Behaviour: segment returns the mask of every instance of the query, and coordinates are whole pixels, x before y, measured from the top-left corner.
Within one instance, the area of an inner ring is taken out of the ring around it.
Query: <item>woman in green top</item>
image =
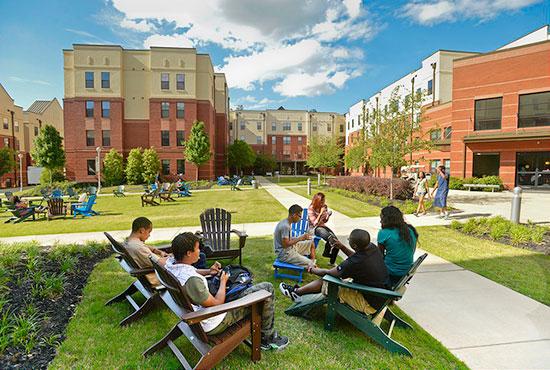
[[[391,286],[395,286],[399,281],[408,271],[413,263],[413,258],[418,237],[418,233],[413,226],[405,222],[401,211],[397,208],[393,206],[387,206],[382,209],[381,214],[381,225],[382,229],[379,232],[377,237],[378,245],[384,255],[384,261],[388,270]]]

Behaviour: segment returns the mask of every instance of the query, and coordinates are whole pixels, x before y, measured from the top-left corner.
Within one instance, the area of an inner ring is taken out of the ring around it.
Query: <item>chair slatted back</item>
[[[140,268],[134,260],[129,254],[123,245],[121,244],[112,237],[109,233],[105,232],[104,233],[104,234],[107,238],[111,244],[112,249],[114,253],[121,257],[132,269],[140,269]]]
[[[52,198],[48,200],[48,210],[49,214],[54,216],[58,215],[62,215],[65,214],[64,207],[64,202],[62,198]]]
[[[97,187],[93,186],[90,186],[88,189],[88,193],[91,195],[96,195],[97,193]]]
[[[94,194],[89,197],[87,202],[85,206],[85,210],[86,212],[90,212],[94,204],[96,199],[96,195]]]
[[[118,191],[120,193],[124,193],[125,189],[125,186],[123,185],[119,185],[118,188],[117,192]]]
[[[52,192],[51,197],[54,198],[61,198],[63,195],[63,191],[60,189],[56,189]]]
[[[200,216],[203,238],[209,241],[212,249],[215,251],[224,251],[230,249],[231,216],[229,212],[224,209],[218,208],[211,208],[204,211]]]
[[[168,291],[174,301],[184,313],[194,312],[194,310],[190,300],[187,295],[184,288],[173,274],[165,268],[161,266],[155,261],[151,260],[157,276],[160,282]],[[189,326],[192,330],[203,342],[208,343],[208,337],[199,323]]]
[[[427,258],[428,255],[429,254],[425,253],[419,257],[413,264],[408,271],[400,280],[394,288],[395,289],[392,290],[397,291],[407,284],[412,278],[418,268],[423,261]]]
[[[67,190],[67,195],[68,193],[69,197],[73,197],[78,196],[78,193],[77,195],[72,187],[69,187]]]
[[[308,215],[308,211],[307,207],[303,209],[302,217],[298,222],[291,224],[291,237],[297,237],[304,234],[308,232],[309,226]]]

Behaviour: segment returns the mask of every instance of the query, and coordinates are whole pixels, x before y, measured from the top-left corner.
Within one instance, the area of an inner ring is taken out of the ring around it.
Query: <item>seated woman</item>
[[[13,199],[15,209],[19,210],[19,217],[22,217],[30,213],[36,211],[34,210],[41,211],[45,209],[45,207],[42,207],[37,208],[37,207],[29,206],[27,202],[23,201],[19,196],[14,196]]]
[[[379,247],[384,254],[384,261],[387,267],[391,286],[395,286],[399,281],[408,271],[412,265],[418,237],[418,232],[413,226],[405,222],[401,211],[397,208],[393,206],[387,206],[382,209],[381,214],[381,225],[382,229],[378,232],[377,238]]]
[[[324,257],[330,257],[330,263],[334,265],[338,252],[338,248],[334,247],[330,241],[330,236],[336,237],[332,230],[325,226],[333,212],[328,210],[328,208],[325,202],[325,196],[323,192],[319,192],[312,197],[312,201],[308,209],[308,215],[309,227],[314,230],[314,234],[325,241],[325,248],[323,254]]]

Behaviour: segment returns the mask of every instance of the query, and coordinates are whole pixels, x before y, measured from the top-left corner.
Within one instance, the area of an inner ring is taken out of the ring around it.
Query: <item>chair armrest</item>
[[[152,268],[147,268],[143,269],[132,269],[130,272],[131,276],[137,277],[146,275],[152,273],[154,273],[154,269]]]
[[[236,234],[239,238],[239,249],[242,249],[245,245],[247,236],[249,236],[244,232],[242,232],[235,229],[232,229],[231,232]]]
[[[263,301],[272,296],[272,294],[265,290],[260,290],[237,300],[227,303],[202,309],[201,310],[187,313],[181,316],[181,319],[190,325],[198,323],[208,318],[239,308],[247,307]]]
[[[323,278],[323,281],[327,281],[329,284],[333,284],[365,293],[378,296],[385,298],[390,298],[397,299],[402,297],[402,294],[394,291],[381,288],[377,288],[359,284],[350,282],[347,282],[329,275],[325,275]]]
[[[171,253],[171,248],[172,248],[171,244],[165,244],[167,245],[163,245],[155,246],[155,248],[165,252],[167,253]]]

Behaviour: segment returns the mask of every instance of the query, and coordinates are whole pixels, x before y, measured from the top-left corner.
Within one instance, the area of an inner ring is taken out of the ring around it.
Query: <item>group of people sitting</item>
[[[412,265],[418,234],[414,227],[406,223],[400,210],[392,206],[384,207],[381,212],[381,229],[377,236],[378,245],[371,243],[371,237],[366,230],[354,229],[349,236],[349,247],[340,242],[334,233],[326,225],[332,213],[325,204],[325,197],[323,193],[317,193],[308,209],[310,232],[297,237],[291,237],[291,224],[301,220],[303,209],[298,205],[291,206],[287,217],[277,224],[274,234],[274,247],[277,257],[283,261],[304,266],[309,273],[319,276],[329,275],[345,279],[350,278],[356,283],[377,287],[390,289],[405,275]],[[195,309],[223,304],[226,296],[226,285],[229,277],[221,268],[221,264],[217,261],[207,269],[204,254],[201,250],[201,241],[195,234],[188,232],[180,234],[174,238],[171,244],[171,254],[145,244],[153,228],[151,221],[144,217],[139,217],[132,223],[132,232],[125,243],[125,247],[140,268],[151,267],[151,258],[174,275],[184,288]],[[274,308],[275,298],[273,285],[268,282],[260,282],[246,289],[239,295],[242,297],[262,289],[272,293],[271,297],[264,303],[262,311],[261,348],[265,350],[274,349],[279,350],[287,346],[289,341],[288,337],[279,335],[274,327]],[[249,307],[230,311],[204,320],[200,322],[205,332],[210,335],[220,333],[249,314]],[[351,290],[339,289],[339,297],[355,309],[371,315],[385,302],[374,296],[364,295]],[[297,302],[304,294],[327,292],[327,286],[319,279],[300,287],[281,283],[279,287],[282,294]],[[330,258],[330,263],[334,264],[339,251],[343,252],[348,258],[340,264],[330,269],[319,268],[316,263],[315,247],[312,238],[313,234],[326,241],[323,256]],[[219,276],[220,284],[216,294],[210,293],[207,277]],[[156,276],[153,272],[147,276],[152,285],[160,284]]]

